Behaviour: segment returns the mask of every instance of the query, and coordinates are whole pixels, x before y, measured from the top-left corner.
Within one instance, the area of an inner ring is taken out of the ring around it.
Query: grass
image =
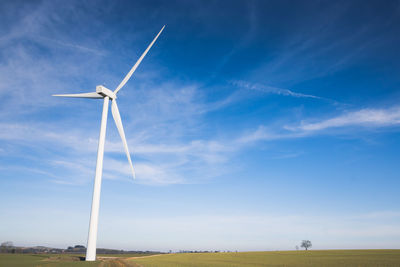
[[[44,267],[63,266],[67,267],[68,266],[97,266],[100,264],[97,262],[87,262],[80,261],[80,256],[74,255],[45,254],[0,254],[0,266],[9,267],[25,267],[29,266],[31,267],[35,266],[36,267],[42,266]]]
[[[117,257],[122,258],[137,257],[141,257],[154,255],[157,253],[133,253],[131,254],[97,254],[97,257]],[[80,255],[83,256],[85,255]]]
[[[203,253],[175,254],[163,255],[138,259],[128,260],[141,266],[148,267],[153,267],[157,266],[170,267],[214,266],[217,267],[228,266],[232,267],[239,266],[243,267],[252,266],[283,266],[290,267],[294,266],[299,267],[307,266],[326,267],[341,266],[356,267],[383,266],[388,267],[400,266],[400,250],[327,250],[323,251],[293,251],[271,252],[252,252],[230,253]]]
[[[243,267],[268,266],[303,267],[307,266],[326,267],[340,266],[347,267],[364,267],[381,266],[389,267],[400,266],[400,250],[326,250],[322,251],[292,251],[270,252],[250,252],[228,253],[199,253],[177,254],[165,254],[139,258],[130,258],[133,257],[148,256],[148,254],[106,255],[97,255],[100,257],[119,257],[111,259],[109,258],[93,262],[84,262],[79,259],[84,255],[46,254],[29,255],[25,254],[0,254],[0,266],[15,267],[36,266],[50,267],[59,266],[92,266],[107,267],[120,266],[163,267],[177,267],[210,266],[221,267],[225,266],[234,267],[238,266]]]
[[[97,266],[102,267],[125,266],[129,266],[129,264],[124,261],[125,258],[136,257],[149,256],[149,254],[99,254],[97,256],[99,260],[95,262],[87,262],[83,261],[85,255],[75,254],[7,254],[0,254],[0,267],[11,267],[52,267],[59,266],[63,267],[72,266]],[[132,262],[131,266],[136,266]]]

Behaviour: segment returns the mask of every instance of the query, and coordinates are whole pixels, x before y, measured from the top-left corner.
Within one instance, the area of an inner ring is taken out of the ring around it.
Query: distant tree
[[[8,241],[1,243],[1,247],[7,247],[5,248],[13,247],[14,246],[12,241]]]
[[[305,248],[305,250],[308,250],[308,248],[312,247],[312,244],[310,240],[302,240],[301,245],[301,247]]]
[[[75,248],[83,249],[82,248],[84,249],[86,247],[82,245],[75,245],[74,249]]]
[[[296,250],[299,250],[299,246],[296,245],[295,249],[296,247]]]

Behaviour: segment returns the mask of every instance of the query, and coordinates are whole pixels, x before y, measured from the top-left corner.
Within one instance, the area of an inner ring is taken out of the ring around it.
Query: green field
[[[120,255],[116,258],[104,258],[95,262],[88,262],[80,261],[80,256],[76,255],[48,255],[0,254],[0,266],[42,266],[46,267],[59,266],[88,266],[111,267],[115,266],[150,267],[158,266],[167,267],[188,266],[186,267],[199,266],[228,266],[232,267],[239,266],[284,266],[288,267],[295,266],[316,266],[321,267],[342,266],[346,267],[363,266],[383,266],[388,267],[400,266],[400,250],[326,250],[322,251],[292,251],[270,252],[250,252],[228,253],[198,253],[176,254],[166,254],[150,256],[138,255]]]
[[[26,266],[33,267],[33,266],[37,267],[41,266],[46,267],[52,267],[59,266],[63,267],[72,266],[97,266],[102,267],[125,266],[138,266],[134,264],[127,262],[123,259],[135,257],[148,256],[149,254],[122,254],[115,255],[111,254],[103,255],[98,255],[99,260],[95,262],[87,262],[83,261],[85,255],[77,255],[55,254],[0,254],[0,267],[24,267]]]
[[[293,251],[271,252],[253,252],[231,253],[212,253],[174,254],[157,256],[131,260],[130,261],[146,267],[163,266],[167,267],[178,266],[222,266],[285,266],[289,267],[294,266],[319,266],[317,267],[344,266],[354,267],[357,266],[400,266],[400,250],[326,250],[324,251]]]

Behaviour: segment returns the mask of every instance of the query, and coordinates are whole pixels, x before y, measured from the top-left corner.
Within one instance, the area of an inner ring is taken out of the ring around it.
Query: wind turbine
[[[155,42],[165,27],[165,24],[156,36],[141,56],[115,90],[113,91],[101,85],[96,86],[96,92],[73,94],[64,94],[54,95],[52,96],[65,97],[82,98],[103,99],[103,107],[99,139],[98,148],[96,168],[94,186],[90,219],[88,239],[86,257],[86,261],[96,261],[96,247],[98,223],[101,185],[103,162],[104,149],[109,100],[111,100],[111,111],[117,128],[122,140],[127,157],[129,162],[133,177],[135,179],[135,174],[127,144],[119,111],[116,100],[117,96],[116,96],[119,91],[125,85]]]

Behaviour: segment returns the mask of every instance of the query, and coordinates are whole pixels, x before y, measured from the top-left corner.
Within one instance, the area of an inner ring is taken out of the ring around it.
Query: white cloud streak
[[[325,130],[333,128],[350,129],[340,133],[351,133],[353,127],[357,126],[356,131],[360,130],[359,126],[372,129],[390,126],[400,125],[400,107],[393,107],[386,109],[364,109],[353,111],[331,118],[314,122],[302,122],[298,125],[292,126],[285,126],[280,129],[264,126],[260,126],[254,132],[241,133],[234,139],[207,140],[197,139],[160,142],[160,135],[153,132],[151,128],[145,128],[144,132],[133,138],[128,139],[138,175],[137,182],[152,185],[161,185],[181,183],[196,183],[223,174],[232,157],[248,146],[261,141],[268,141],[309,137],[316,134],[323,134]],[[49,164],[55,164],[65,169],[80,174],[75,176],[78,184],[89,180],[94,170],[94,157],[97,148],[96,131],[92,130],[91,133],[77,129],[65,131],[63,124],[50,127],[44,124],[18,124],[0,123],[0,139],[24,146],[40,148],[40,150],[47,150],[57,148],[69,152],[64,155],[58,154],[59,160],[49,160]],[[131,180],[130,173],[118,135],[112,135],[106,141],[106,155],[104,173],[105,179],[118,179]],[[52,171],[49,177],[57,182],[67,181]],[[176,132],[171,136],[164,136],[164,140],[180,134]],[[67,183],[74,183],[69,179]],[[161,124],[168,129],[167,125]],[[114,158],[118,154],[118,159]]]
[[[320,131],[331,128],[346,127],[358,126],[371,127],[382,127],[396,125],[400,124],[400,107],[394,107],[387,109],[363,109],[355,111],[348,112],[344,114],[328,119],[315,122],[302,122],[301,125],[293,127],[286,127],[287,129],[296,131],[297,130],[309,132],[310,131]]]
[[[255,130],[244,134],[236,140],[243,145],[263,141],[268,141],[286,139],[292,139],[308,137],[318,134],[323,134],[330,129],[341,129],[340,134],[351,134],[362,130],[382,128],[400,125],[400,107],[396,106],[396,107],[377,109],[379,108],[368,108],[346,112],[341,115],[326,119],[313,119],[308,121],[304,120],[297,125],[284,125],[281,129],[273,128],[267,126],[261,125]],[[333,133],[331,130],[329,134]]]
[[[322,99],[321,97],[295,92],[288,89],[281,88],[264,85],[255,83],[251,83],[244,81],[232,81],[232,84],[240,88],[244,88],[244,89],[257,91],[268,94],[272,94],[302,98],[307,98]]]
[[[181,136],[197,129],[197,121],[192,119],[199,117],[198,112],[207,110],[207,106],[197,99],[196,87],[183,87],[177,84],[169,84],[160,88],[152,89],[145,88],[147,94],[143,95],[144,91],[140,89],[135,92],[141,100],[134,107],[126,108],[123,101],[120,109],[124,119],[125,130],[137,173],[139,183],[158,185],[199,182],[199,179],[208,179],[217,175],[223,171],[222,165],[226,163],[232,151],[223,141],[213,140],[206,140],[194,137],[188,140],[182,140]],[[37,151],[44,151],[43,160],[58,167],[55,171],[59,172],[59,168],[63,168],[69,177],[65,179],[55,173],[51,178],[58,183],[74,183],[68,178],[73,176],[78,184],[87,181],[84,177],[91,176],[94,170],[93,166],[97,149],[97,128],[87,128],[94,124],[90,123],[81,116],[79,121],[74,121],[71,126],[69,120],[42,122],[17,123],[6,122],[0,123],[0,139],[11,145],[19,147],[30,147]],[[106,155],[104,170],[104,178],[109,179],[130,179],[130,172],[124,156],[121,141],[114,128],[112,120],[109,120],[111,131],[107,130]],[[56,150],[58,160],[52,160],[50,150]],[[207,173],[203,173],[203,169],[213,169]],[[129,117],[130,113],[135,114],[134,118]],[[134,130],[140,128],[140,133]],[[71,171],[76,174],[71,176]]]

